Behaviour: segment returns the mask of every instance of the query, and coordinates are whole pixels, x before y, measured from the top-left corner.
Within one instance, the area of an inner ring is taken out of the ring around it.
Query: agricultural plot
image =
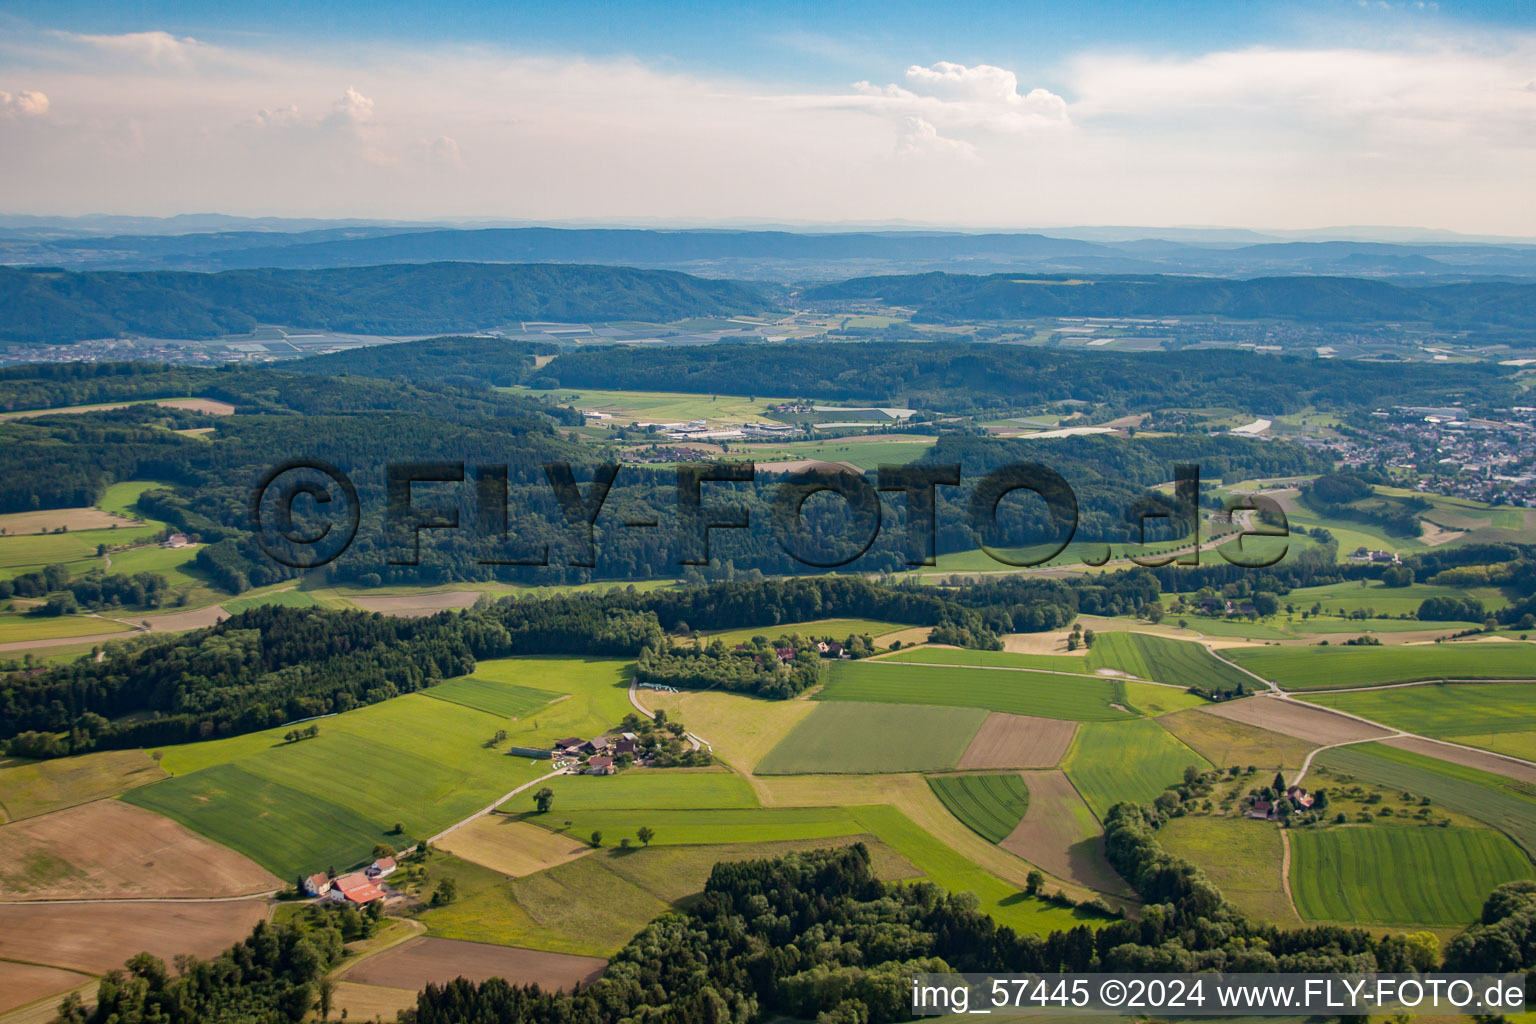
[[[1247,698],[1219,703],[1197,710],[1202,714],[1207,714],[1260,729],[1296,738],[1317,745],[1328,745],[1391,736],[1391,730],[1366,724],[1311,704],[1267,695],[1260,695]]]
[[[561,818],[564,812],[574,810],[727,808],[749,808],[758,806],[758,802],[751,786],[742,776],[731,772],[712,769],[674,769],[632,769],[613,776],[562,776],[548,781],[547,785],[554,794],[552,810],[545,818]],[[525,814],[533,810],[532,793],[525,793],[497,809],[503,814]]]
[[[1482,601],[1486,610],[1495,611],[1508,606],[1508,600],[1501,591],[1494,587],[1464,588],[1416,583],[1406,587],[1387,587],[1377,581],[1361,581],[1365,583],[1335,584],[1294,589],[1285,596],[1284,602],[1295,606],[1299,612],[1320,604],[1325,614],[1346,615],[1352,612],[1367,610],[1384,615],[1415,615],[1421,603],[1431,597],[1472,598]],[[1359,625],[1370,626],[1371,622],[1367,619]]]
[[[1056,765],[1066,753],[1077,728],[1077,724],[1061,720],[995,712],[989,715],[968,746],[957,765],[961,770],[1050,767]]]
[[[605,844],[616,847],[626,838],[639,847],[638,829],[648,826],[655,834],[651,844],[657,846],[749,843],[850,836],[864,831],[845,809],[833,807],[809,808],[783,808],[779,807],[639,809],[574,809],[570,807],[543,815],[529,815],[524,820],[560,834],[584,839],[599,831]]]
[[[518,386],[500,389],[534,397],[550,397],[563,404],[587,411],[607,413],[625,427],[631,422],[654,423],[686,422],[696,419],[733,422],[771,422],[766,415],[767,406],[787,401],[780,398],[690,394],[658,392],[603,390],[584,388],[564,388],[540,390]]]
[[[283,878],[320,866],[347,866],[365,858],[376,842],[401,843],[393,825],[402,824],[407,836],[430,835],[488,805],[502,795],[550,770],[548,762],[509,756],[484,743],[501,729],[509,733],[508,744],[546,747],[559,735],[596,735],[628,713],[626,662],[600,659],[552,658],[485,662],[468,681],[502,687],[524,687],[548,694],[557,688],[569,695],[513,720],[418,692],[319,721],[320,736],[296,743],[283,742],[286,727],[209,742],[166,748],[162,764],[177,776],[131,796],[131,802],[162,813],[241,852]]]
[[[1440,738],[1458,737],[1458,741],[1477,746],[1489,746],[1484,741],[1507,735],[1519,738],[1518,749],[1505,752],[1528,758],[1536,757],[1536,749],[1525,734],[1536,729],[1536,683],[1451,684],[1439,683],[1345,693],[1314,693],[1305,698],[1310,702],[1333,708],[1407,731]]]
[[[1138,663],[1145,671],[1132,673],[1155,681],[1214,690],[1233,689],[1240,685],[1250,690],[1260,687],[1258,681],[1216,658],[1203,646],[1197,643],[1144,633],[1103,633],[1095,643],[1094,657],[1101,657],[1099,647],[1106,644],[1115,651],[1106,650],[1102,656],[1114,662]],[[1121,649],[1128,645],[1139,655],[1135,660]],[[1124,663],[1116,665],[1124,670],[1131,671]]]
[[[27,963],[0,961],[0,1014],[49,997],[57,997],[70,990],[87,983],[93,983],[94,979],[83,973]],[[57,1004],[50,1003],[43,1006],[38,1015],[38,1020],[50,1020]]]
[[[1054,770],[1022,773],[1030,796],[1029,806],[1020,824],[998,845],[1059,878],[1097,891],[1116,893],[1129,891],[1104,857],[1102,832],[1098,820],[1064,773]]]
[[[493,814],[480,817],[451,833],[434,845],[448,853],[510,877],[521,877],[539,872],[593,852],[590,843],[574,836],[551,832],[502,814]]]
[[[1110,721],[1128,717],[1129,713],[1112,705],[1125,703],[1123,683],[1110,677],[1071,676],[1028,670],[989,669],[888,663],[882,662],[834,662],[829,680],[817,699],[833,702],[858,702],[967,707],[1075,721]]]
[[[1091,663],[1087,656],[1019,653],[1007,651],[987,651],[948,647],[924,647],[902,650],[881,658],[880,662],[1042,670],[1084,675],[1091,675],[1100,665]]]
[[[1475,922],[1488,893],[1500,883],[1535,876],[1531,863],[1509,839],[1495,831],[1449,827],[1350,827],[1295,831],[1291,838],[1293,847],[1292,888],[1298,912],[1308,921],[1347,921],[1352,923],[1457,926]],[[1434,880],[1432,884],[1403,884],[1404,879]]]
[[[266,917],[267,903],[259,900],[235,900],[197,903],[138,900],[129,902],[0,904],[0,960],[17,960],[99,975],[122,966],[135,952],[147,952],[170,964],[179,953],[208,959],[248,935],[256,923]]]
[[[1241,666],[1290,690],[1326,690],[1402,682],[1448,679],[1536,679],[1536,644],[1516,642],[1466,642],[1407,646],[1349,647],[1338,646],[1266,647],[1230,650],[1226,655]]]
[[[283,883],[244,857],[194,834],[170,820],[117,800],[101,800],[0,826],[0,897],[15,899],[124,898],[237,896],[278,889]]]
[[[988,715],[981,708],[833,702],[821,704],[791,731],[759,764],[757,774],[870,773],[940,770],[953,769]],[[941,670],[913,669],[918,673]]]
[[[1124,684],[1129,707],[1153,718],[1180,711],[1208,706],[1210,702],[1199,696],[1174,686],[1126,680]]]
[[[1022,777],[1015,773],[932,776],[927,780],[934,793],[961,822],[990,842],[1000,843],[1015,829],[1024,816],[1029,804],[1029,794]]]
[[[141,750],[120,750],[35,762],[0,760],[0,810],[12,821],[116,795],[126,790],[165,778],[167,774]]]
[[[1122,723],[1088,723],[1081,728],[1065,763],[1066,774],[1101,820],[1114,803],[1128,801],[1143,804],[1150,803],[1165,790],[1181,782],[1185,768],[1192,765],[1203,771],[1211,766],[1207,760],[1172,736],[1154,720],[1141,719]]]
[[[429,984],[445,984],[461,976],[479,984],[493,977],[503,978],[514,985],[537,985],[547,991],[570,990],[589,983],[600,976],[607,963],[602,959],[480,943],[429,937],[416,937],[368,958],[346,972],[347,980],[357,983],[419,990]]]
[[[366,819],[340,803],[283,786],[234,765],[223,765],[126,793],[123,800],[164,815],[243,854],[284,879],[330,866],[343,869],[364,859],[375,844],[398,842],[385,825]]]
[[[1284,888],[1282,877],[1283,846],[1280,830],[1272,823],[1238,818],[1189,815],[1169,820],[1158,832],[1158,842],[1173,855],[1194,863],[1230,902],[1254,919],[1283,926],[1294,926],[1300,923]]]
[[[708,741],[716,757],[744,771],[754,771],[765,756],[800,722],[816,709],[816,703],[800,700],[768,700],[719,691],[682,691],[675,693],[641,690],[638,696],[647,708],[665,710],[670,718],[684,722],[690,731]]]
[[[99,545],[117,546],[148,541],[159,532],[159,527],[134,525],[111,529],[80,530],[63,533],[0,536],[0,574],[7,578],[57,563],[67,565],[75,572],[82,572],[102,565],[97,553]]]
[[[495,715],[516,719],[554,700],[560,694],[474,676],[468,676],[443,682],[422,692],[430,697],[459,704]]]
[[[169,549],[154,543],[111,554],[111,572],[115,574],[155,573],[165,576],[169,584],[174,587],[206,585],[208,581],[193,567],[200,545]]]
[[[129,631],[130,627],[118,622],[90,615],[39,616],[20,614],[0,614],[0,643],[17,643],[109,634]]]
[[[1443,761],[1407,750],[1375,743],[1322,751],[1313,764],[1335,776],[1345,775],[1430,798],[1436,804],[1492,826],[1513,838],[1528,854],[1536,858],[1536,787],[1471,767]]]
[[[1254,765],[1269,768],[1298,769],[1305,761],[1307,754],[1316,748],[1316,744],[1193,708],[1160,717],[1158,722],[1178,739],[1199,753],[1213,764],[1221,767]]]
[[[257,594],[221,601],[221,607],[232,616],[255,607],[274,606],[302,608],[320,606],[320,602],[309,592],[292,588],[284,590],[278,590],[263,594]]]

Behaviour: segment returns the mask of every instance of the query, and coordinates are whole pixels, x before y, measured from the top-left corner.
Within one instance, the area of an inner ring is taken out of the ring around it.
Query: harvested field
[[[202,903],[149,902],[113,903],[0,905],[0,959],[17,959],[91,973],[102,973],[120,966],[137,952],[148,952],[169,964],[178,953],[190,953],[201,958],[212,957],[247,935],[257,922],[266,918],[267,904],[258,900],[234,900]]]
[[[179,632],[216,625],[228,616],[222,607],[215,605],[203,608],[141,617],[135,616],[125,620],[137,624],[148,621],[151,632]]]
[[[1252,764],[1278,768],[1298,769],[1317,744],[1279,733],[1266,730],[1208,712],[1208,705],[1159,717],[1159,724],[1218,767]]]
[[[499,976],[515,985],[537,984],[546,990],[570,989],[579,984],[586,984],[600,976],[608,961],[602,959],[434,937],[417,937],[367,959],[346,973],[347,981],[364,984],[419,989],[432,982],[445,983],[461,976],[477,983]]]
[[[383,1020],[394,1020],[399,1011],[407,1008],[414,1009],[417,1004],[417,990],[359,984],[345,980],[338,980],[332,1000],[333,1013],[344,1013],[348,1019],[360,1021]]]
[[[109,529],[114,526],[125,527],[140,525],[129,519],[95,507],[82,507],[55,510],[23,512],[0,515],[0,527],[6,531],[6,535],[24,535],[45,532],[52,533],[65,526],[69,531]]]
[[[1497,754],[1451,746],[1426,739],[1406,737],[1396,737],[1382,741],[1385,745],[1503,776],[1536,787],[1536,767]]]
[[[773,701],[720,691],[683,691],[676,694],[641,689],[636,694],[644,707],[665,710],[671,719],[683,721],[692,732],[710,743],[715,756],[747,772],[753,771],[766,755],[800,722],[813,712],[818,705],[805,700]]]
[[[588,843],[501,815],[494,814],[479,818],[467,825],[454,831],[436,845],[454,855],[512,877],[522,877],[575,859],[593,851]]]
[[[1003,637],[1004,650],[1008,652],[1039,655],[1054,655],[1087,657],[1090,648],[1081,645],[1077,651],[1068,651],[1067,640],[1071,634],[1069,630],[1062,629],[1054,631],[1038,633],[1008,634]]]
[[[167,818],[117,800],[97,801],[0,826],[0,897],[19,899],[206,897],[242,895],[281,888],[282,882],[246,858],[195,834]]]
[[[88,977],[80,973],[62,969],[31,964],[6,961],[0,961],[0,1014],[8,1011],[51,996],[58,996],[89,981]]]
[[[1366,724],[1325,710],[1317,706],[1266,695],[1212,705],[1198,711],[1323,745],[1390,736],[1392,731]]]
[[[216,416],[223,416],[232,415],[235,410],[232,404],[215,400],[196,398],[182,398],[161,400],[154,403],[166,407],[188,410]]]
[[[1159,832],[1159,841],[1170,853],[1194,863],[1225,896],[1245,913],[1259,920],[1289,927],[1297,926],[1300,921],[1285,891],[1282,878],[1283,847],[1281,831],[1271,823],[1240,818],[1189,815],[1168,821]]]
[[[107,797],[165,778],[167,773],[141,750],[121,750],[29,763],[0,760],[0,810],[8,820],[16,820]]]
[[[1063,772],[1052,770],[1022,773],[1030,795],[1029,807],[1022,822],[998,845],[1057,877],[1095,890],[1113,893],[1125,893],[1130,890],[1104,859],[1102,834],[1097,819]]]
[[[978,769],[1039,768],[1056,766],[1067,752],[1078,723],[1062,720],[996,712],[989,715],[964,752],[956,766],[963,770]]]
[[[469,608],[481,596],[479,591],[444,591],[446,592],[372,597],[354,596],[349,599],[362,609],[397,617],[413,617],[431,615],[443,610]]]

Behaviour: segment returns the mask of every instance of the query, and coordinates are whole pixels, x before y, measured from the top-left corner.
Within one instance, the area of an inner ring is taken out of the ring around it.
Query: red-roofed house
[[[349,902],[355,905],[365,905],[384,896],[383,892],[364,872],[355,872],[336,878],[327,897],[338,902]]]
[[[613,758],[605,756],[594,756],[587,761],[587,770],[588,774],[609,775],[614,773]]]
[[[386,877],[397,869],[397,863],[393,857],[384,857],[377,860],[365,870],[365,874],[372,879],[377,879]]]
[[[326,873],[322,872],[307,877],[304,881],[304,891],[310,895],[318,897],[326,895],[332,888],[331,878]]]

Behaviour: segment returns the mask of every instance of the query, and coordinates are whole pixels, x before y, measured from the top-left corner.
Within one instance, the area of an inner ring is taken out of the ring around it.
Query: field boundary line
[[[381,953],[394,949],[410,941],[428,937],[428,927],[415,918],[392,917],[387,920],[400,922],[407,926],[407,933],[396,937],[384,944],[369,950],[330,973],[332,979],[341,980],[358,965]]]
[[[883,663],[905,667],[947,668],[1026,672],[1060,675],[1076,678],[1084,678],[1141,682],[1185,689],[1174,684],[1163,683],[1127,674],[1111,675],[1102,675],[1095,672],[1068,672],[1063,670],[1012,666],[988,665],[969,665],[927,662],[904,662],[885,659]],[[868,658],[850,662],[850,664],[869,662],[877,659]]]
[[[270,889],[264,891],[238,895],[214,897],[167,897],[163,896],[78,898],[0,899],[0,906],[54,905],[119,904],[138,904],[159,903],[192,904],[241,902],[272,898],[283,889]]]
[[[1282,859],[1281,870],[1283,891],[1289,905],[1297,919],[1305,925],[1305,920],[1300,914],[1295,902],[1290,880],[1292,859],[1292,852],[1288,829],[1282,828],[1279,831],[1282,844]]]

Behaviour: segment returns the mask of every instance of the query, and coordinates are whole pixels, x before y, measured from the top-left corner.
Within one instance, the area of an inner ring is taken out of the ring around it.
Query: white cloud
[[[1289,228],[1343,223],[1411,223],[1487,232],[1536,234],[1536,208],[1527,199],[1529,170],[1536,160],[1536,38],[1394,40],[1389,49],[1243,49],[1172,58],[1130,53],[1071,54],[1049,72],[946,61],[895,69],[846,89],[816,90],[661,70],[633,60],[536,56],[476,48],[369,49],[368,55],[212,44],[160,31],[119,36],[0,35],[0,64],[30,87],[0,102],[0,176],[16,211],[232,212],[395,217],[498,216],[545,219],[610,217],[906,220],[1016,226],[1071,222],[1248,224]]]
[[[0,90],[0,116],[12,115],[40,117],[48,113],[50,105],[49,97],[40,91],[24,90],[14,96],[8,92]]]

